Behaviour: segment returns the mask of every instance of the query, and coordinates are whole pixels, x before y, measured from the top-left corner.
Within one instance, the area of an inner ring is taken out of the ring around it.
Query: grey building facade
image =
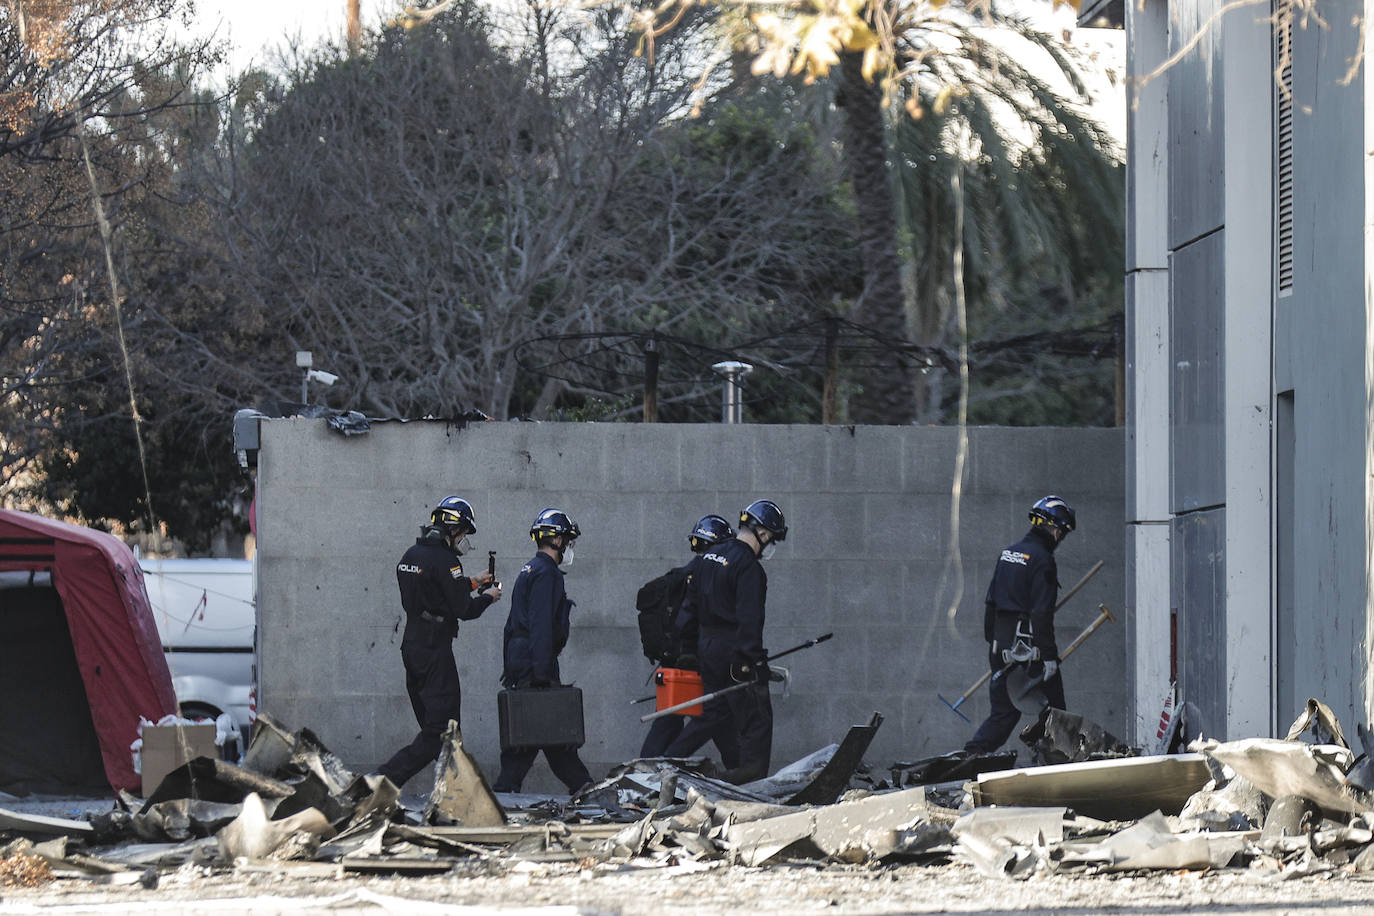
[[[1129,72],[1127,293],[1128,381],[1126,524],[1136,738],[1149,737],[1171,678],[1197,709],[1206,734],[1226,738],[1273,734],[1291,721],[1309,696],[1328,702],[1347,725],[1371,718],[1369,667],[1371,486],[1374,482],[1369,250],[1371,215],[1370,153],[1374,148],[1360,30],[1368,5],[1348,0],[1322,0],[1315,5],[1322,23],[1280,2],[1229,7],[1218,0],[1146,0],[1124,3]]]

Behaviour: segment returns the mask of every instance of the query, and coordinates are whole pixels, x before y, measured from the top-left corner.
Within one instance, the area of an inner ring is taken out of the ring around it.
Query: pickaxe
[[[937,692],[937,697],[952,711],[967,723],[971,721],[957,708],[994,676],[990,669],[982,674],[957,700],[952,703]],[[1100,569],[1104,565],[1104,561],[1100,560],[1057,602],[1054,609],[1056,612],[1082,588]],[[1002,676],[1010,666],[1010,664],[997,672],[998,677]],[[1072,644],[1075,648],[1085,636],[1081,636]]]
[[[1115,618],[1105,604],[1099,604],[1099,615],[1084,631],[1080,633],[1060,655],[1061,663],[1070,655],[1106,621],[1115,622]],[[1016,698],[1018,700],[1024,699],[1030,692],[1043,683],[1045,679],[1043,675],[1025,686]]]

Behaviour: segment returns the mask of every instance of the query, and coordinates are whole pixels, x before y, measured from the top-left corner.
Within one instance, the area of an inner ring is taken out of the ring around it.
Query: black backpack
[[[643,654],[654,663],[675,658],[680,650],[680,636],[674,625],[675,617],[685,597],[689,577],[687,565],[672,570],[644,584],[637,593],[636,604]]]

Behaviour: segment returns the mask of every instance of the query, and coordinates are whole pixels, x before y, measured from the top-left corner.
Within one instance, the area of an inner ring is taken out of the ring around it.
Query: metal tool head
[[[1031,677],[1029,665],[1016,665],[1007,672],[1006,679],[1007,692],[1012,703],[1020,712],[1037,716],[1050,703],[1043,689],[1043,676]]]
[[[959,701],[952,703],[941,695],[937,693],[937,697],[954,713],[966,722],[971,724],[971,720],[962,713],[957,707],[963,703],[962,697]]]

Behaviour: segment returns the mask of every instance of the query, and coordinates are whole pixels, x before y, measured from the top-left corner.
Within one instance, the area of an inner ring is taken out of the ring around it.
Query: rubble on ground
[[[1015,754],[949,754],[891,766],[887,778],[862,762],[882,716],[762,780],[740,786],[725,782],[707,757],[630,760],[575,796],[497,796],[452,728],[446,736],[433,791],[419,811],[403,806],[398,788],[381,776],[351,774],[308,728],[292,732],[263,715],[240,764],[200,757],[171,771],[146,799],[123,792],[112,809],[75,820],[0,810],[0,884],[23,887],[61,878],[156,887],[162,875],[187,866],[211,870],[370,875],[498,874],[565,863],[596,863],[607,868],[695,870],[828,863],[864,868],[963,862],[994,878],[1235,869],[1264,870],[1281,877],[1374,871],[1374,779],[1367,753],[1354,754],[1329,708],[1312,699],[1285,739],[1194,740],[1185,753],[1141,756],[1099,727],[1072,714],[1053,712],[1026,730],[1023,739],[1047,765],[1015,768]]]

